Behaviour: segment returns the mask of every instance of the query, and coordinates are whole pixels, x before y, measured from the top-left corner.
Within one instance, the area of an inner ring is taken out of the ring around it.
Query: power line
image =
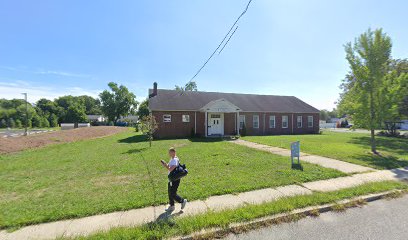
[[[228,39],[225,43],[223,47],[221,49],[218,54],[222,54],[221,53],[232,37],[236,31],[238,27],[237,25],[235,29],[236,30],[234,30]]]
[[[250,4],[251,4],[252,0],[249,0],[249,1],[244,10],[239,16],[229,30],[220,43],[217,47],[209,57],[199,69],[195,74],[189,81],[190,82],[196,77],[211,59],[220,48],[229,35],[230,36],[225,44],[219,53],[221,53],[224,48],[231,38],[237,29],[237,26],[231,35],[230,34],[242,16],[246,13],[248,9]]]

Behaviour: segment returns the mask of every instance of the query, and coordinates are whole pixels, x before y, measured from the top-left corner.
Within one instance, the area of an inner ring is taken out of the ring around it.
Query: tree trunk
[[[377,153],[376,148],[375,135],[375,131],[372,127],[371,132],[371,151],[376,154]]]
[[[373,94],[373,86],[371,86],[370,91],[370,122],[371,140],[371,149],[372,153],[378,154],[377,153],[376,149],[375,134],[374,124],[375,120],[375,114]]]

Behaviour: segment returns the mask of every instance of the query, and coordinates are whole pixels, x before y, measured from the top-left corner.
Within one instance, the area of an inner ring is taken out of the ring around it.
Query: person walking
[[[175,202],[177,202],[181,204],[181,209],[184,209],[187,203],[187,199],[184,199],[176,193],[180,184],[180,179],[177,180],[171,182],[169,179],[168,185],[168,189],[169,205],[170,205],[166,210],[167,212],[171,212],[175,210]],[[170,159],[169,163],[167,163],[163,160],[161,160],[161,164],[168,170],[168,174],[169,174],[179,166],[179,160],[176,154],[176,150],[173,147],[169,149],[168,153],[170,157]]]

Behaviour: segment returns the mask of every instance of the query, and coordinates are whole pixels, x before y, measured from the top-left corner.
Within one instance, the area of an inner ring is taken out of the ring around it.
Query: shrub
[[[8,127],[11,128],[15,128],[16,126],[16,124],[13,118],[9,118],[8,123]]]
[[[6,128],[7,127],[7,123],[5,119],[1,119],[0,124],[0,128]]]
[[[55,114],[51,114],[49,117],[49,123],[50,127],[57,127],[58,125],[58,118]]]
[[[15,122],[16,128],[22,128],[22,124],[21,120],[17,119]]]

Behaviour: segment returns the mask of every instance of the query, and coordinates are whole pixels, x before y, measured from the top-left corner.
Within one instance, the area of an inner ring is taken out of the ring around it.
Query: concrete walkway
[[[65,220],[49,223],[27,226],[13,232],[0,231],[0,239],[54,239],[60,237],[65,237],[86,236],[97,232],[109,230],[113,227],[128,227],[142,225],[142,224],[172,217],[183,217],[203,213],[207,211],[219,211],[225,209],[233,209],[248,204],[258,204],[275,201],[280,198],[299,195],[311,194],[316,191],[328,192],[352,187],[366,183],[388,180],[395,180],[408,179],[408,169],[403,169],[385,170],[366,173],[362,173],[344,177],[305,183],[301,185],[291,185],[274,188],[269,188],[240,193],[236,195],[229,194],[218,196],[212,196],[205,200],[200,200],[189,202],[184,212],[180,210],[178,204],[175,212],[170,215],[164,212],[165,207],[164,205],[111,213],[70,220]]]
[[[361,173],[375,170],[372,168],[366,167],[342,161],[320,156],[304,153],[300,152],[300,160],[310,163],[319,165],[326,168],[331,168],[348,174],[357,173]],[[240,139],[235,140],[229,142],[249,147],[255,149],[264,151],[283,156],[291,157],[291,151],[287,149],[275,147],[270,146],[247,141]]]

